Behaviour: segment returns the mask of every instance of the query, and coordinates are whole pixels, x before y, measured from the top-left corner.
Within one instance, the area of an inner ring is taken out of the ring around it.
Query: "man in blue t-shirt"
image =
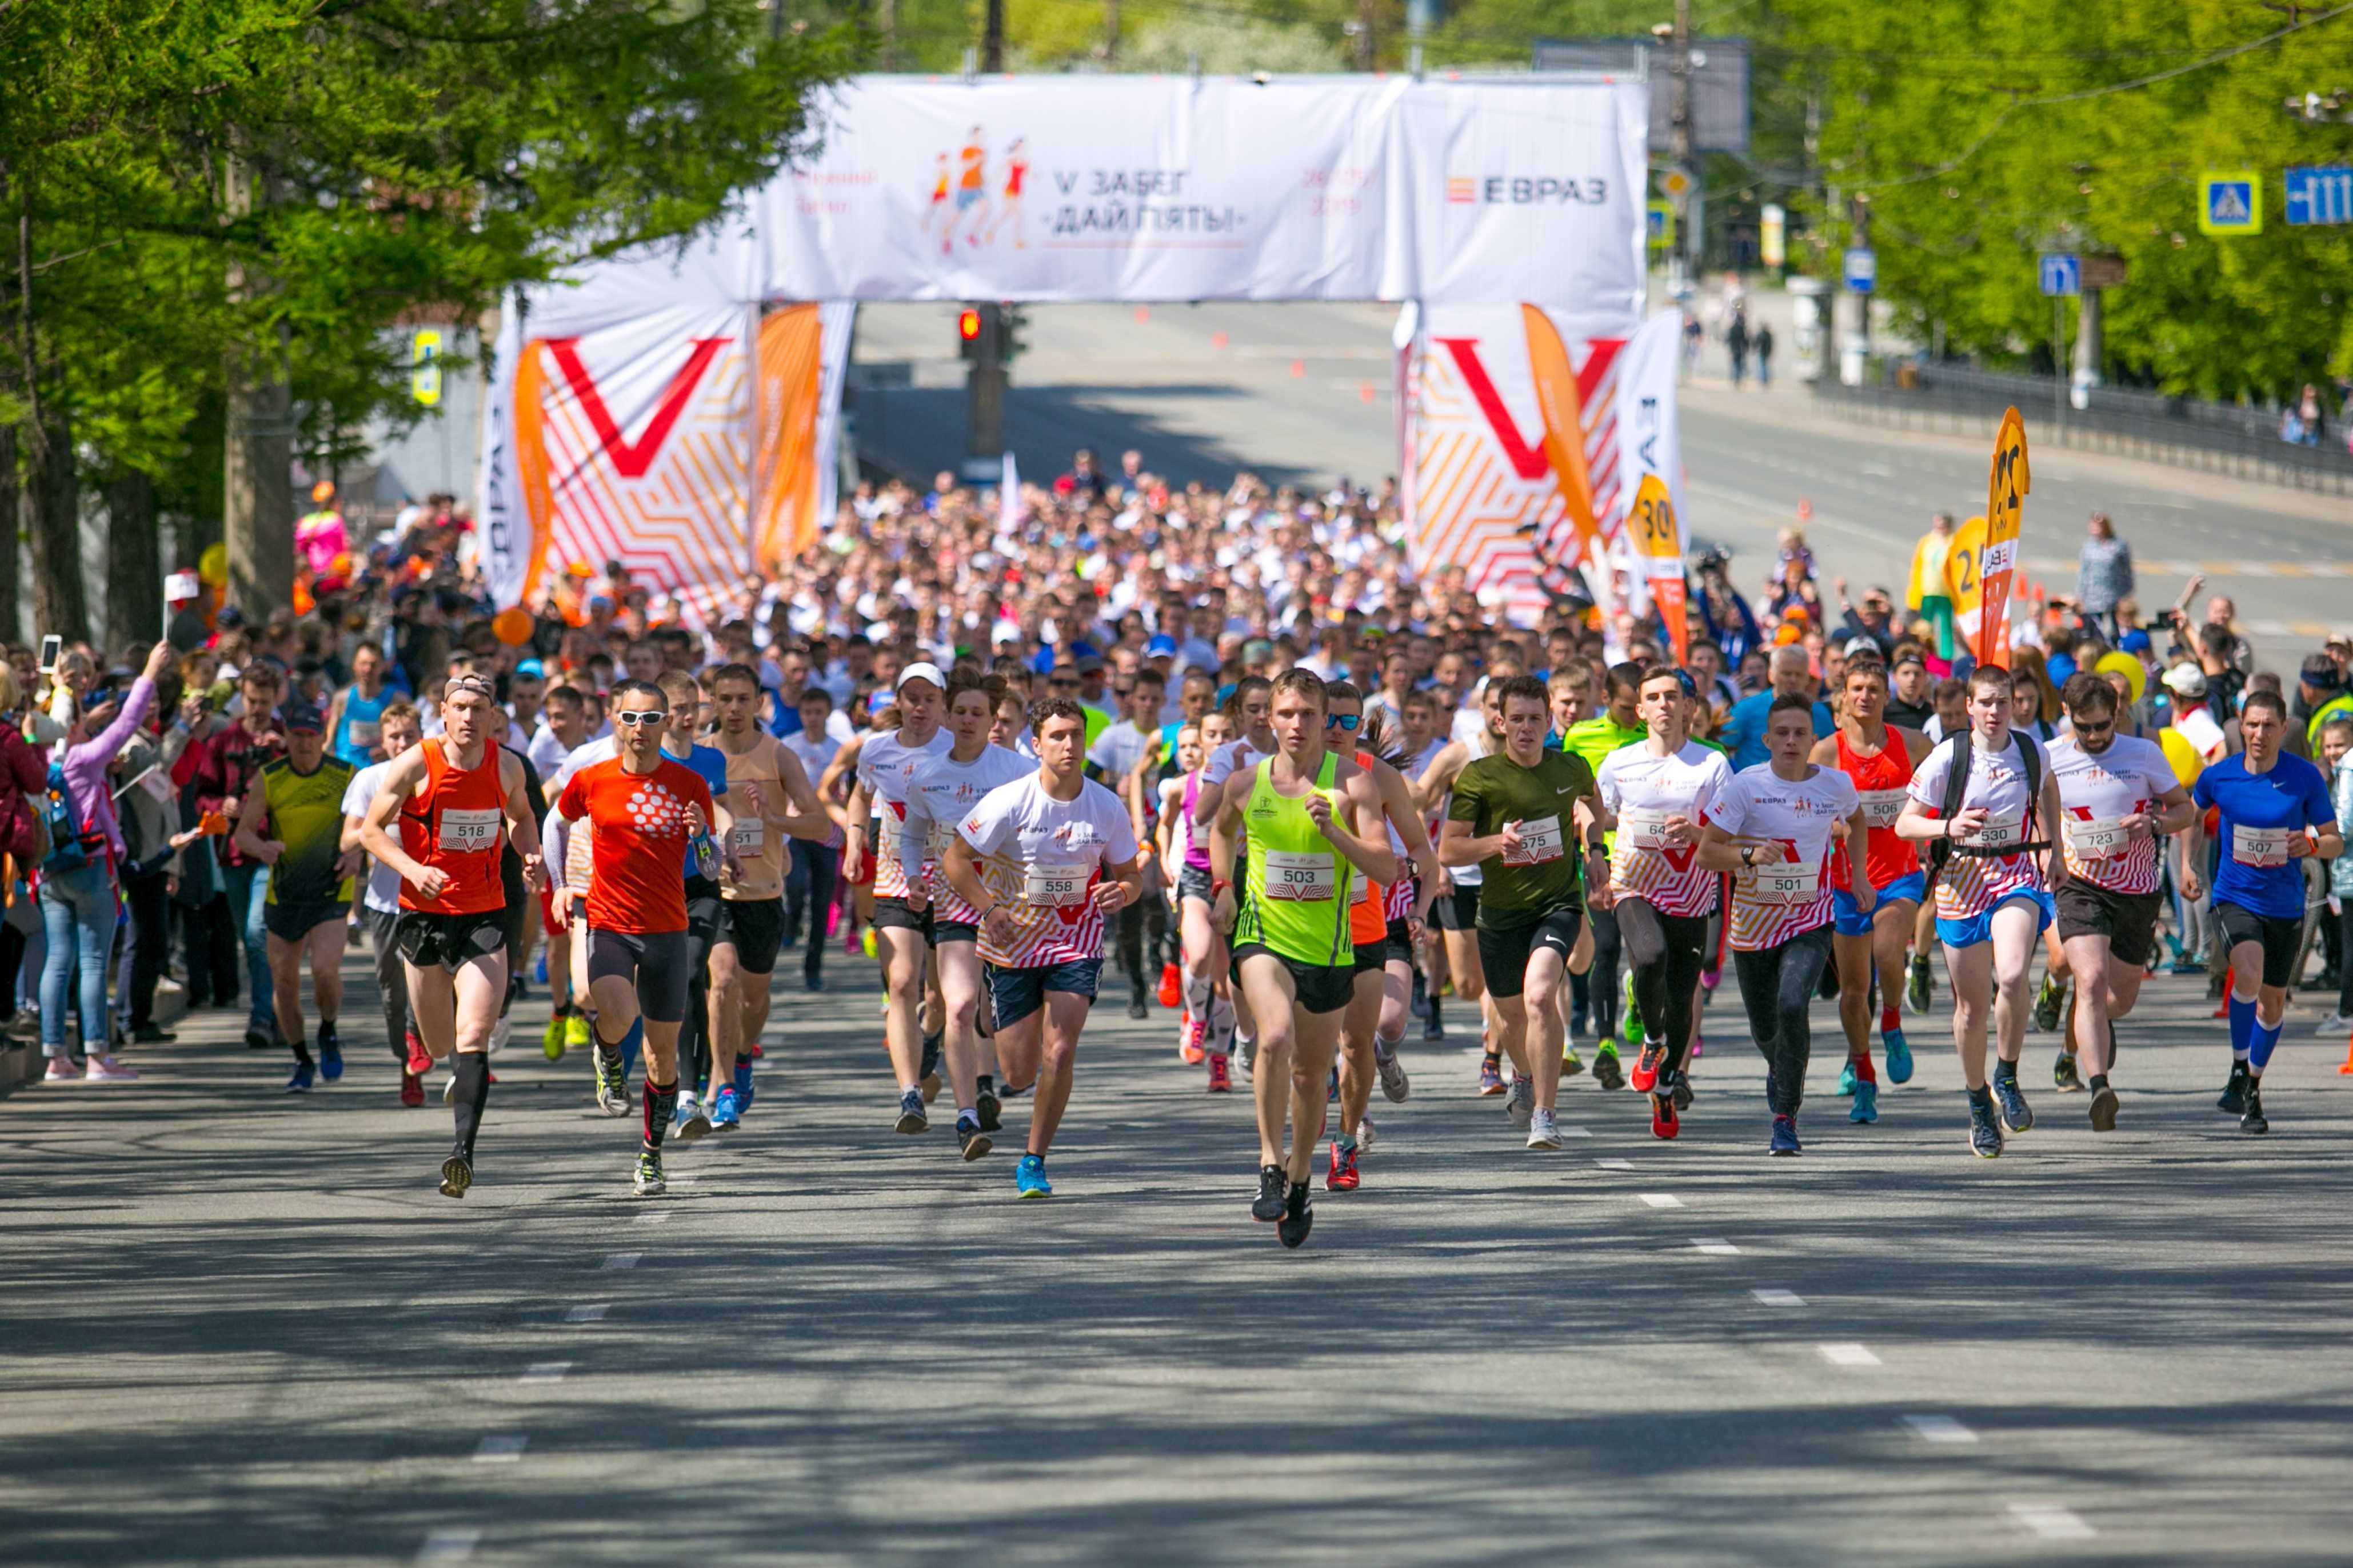
[[[702,690],[692,676],[671,670],[659,682],[671,713],[662,741],[663,754],[694,771],[709,785],[715,807],[712,827],[691,844],[683,867],[688,919],[688,957],[693,972],[690,986],[690,1012],[678,1038],[679,1059],[684,1070],[673,1136],[691,1142],[711,1131],[708,1098],[719,1085],[711,1084],[712,1055],[707,1008],[709,956],[723,906],[713,845],[724,845],[730,823],[724,800],[727,775],[725,753],[717,747],[696,743],[694,737],[702,729]]]
[[[1807,654],[1800,647],[1786,646],[1775,651],[1769,666],[1769,688],[1735,702],[1715,739],[1732,753],[1731,764],[1736,772],[1769,761],[1766,734],[1767,720],[1773,701],[1779,696],[1815,697],[1815,684]],[[1835,725],[1828,706],[1817,700],[1812,705],[1812,729],[1817,740],[1831,735]]]
[[[2260,1079],[2281,1034],[2286,999],[2301,954],[2301,924],[2306,904],[2305,858],[2334,858],[2343,850],[2327,783],[2315,764],[2279,750],[2289,722],[2285,704],[2277,693],[2259,688],[2248,691],[2239,718],[2245,751],[2204,769],[2191,795],[2198,807],[2217,809],[2219,860],[2212,893],[2213,917],[2229,952],[2232,976],[2228,1011],[2233,1061],[2220,1108],[2241,1113],[2242,1131],[2261,1134],[2268,1130],[2260,1098]]]

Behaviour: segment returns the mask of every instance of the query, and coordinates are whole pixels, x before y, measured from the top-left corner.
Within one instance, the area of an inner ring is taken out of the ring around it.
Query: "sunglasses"
[[[2079,735],[2098,735],[2112,731],[2116,727],[2113,720],[2102,721],[2076,720],[2073,727]]]
[[[1355,731],[1360,723],[1360,715],[1335,715],[1327,718],[1327,728],[1334,728],[1345,731]]]
[[[659,724],[666,721],[670,715],[667,710],[637,710],[613,713],[612,718],[614,723],[635,728],[649,724]]]
[[[475,675],[464,675],[449,678],[445,684],[445,698],[466,693],[495,698],[494,684],[487,678]]]

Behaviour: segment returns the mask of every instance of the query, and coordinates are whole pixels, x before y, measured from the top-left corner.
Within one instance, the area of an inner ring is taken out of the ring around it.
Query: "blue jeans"
[[[270,1037],[276,1033],[272,978],[268,963],[266,913],[269,868],[250,862],[223,868],[232,921],[239,921],[247,964],[249,999],[248,1030]]]
[[[67,1057],[65,1028],[69,993],[77,968],[84,1053],[108,1054],[112,1047],[108,1008],[108,977],[119,914],[113,885],[103,864],[88,864],[73,871],[42,877],[38,898],[47,948],[40,983],[41,1038],[45,1058]]]

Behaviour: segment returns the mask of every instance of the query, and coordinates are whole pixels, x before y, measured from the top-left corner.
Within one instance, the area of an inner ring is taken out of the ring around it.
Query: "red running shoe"
[[[1665,1054],[1663,1047],[1656,1043],[1646,1042],[1638,1052],[1636,1061],[1629,1077],[1629,1082],[1638,1092],[1650,1093],[1654,1090]]]
[[[1158,1005],[1164,1008],[1175,1008],[1182,999],[1179,966],[1172,963],[1164,964],[1157,993]]]
[[[1187,1066],[1200,1065],[1207,1054],[1204,1043],[1207,1032],[1206,1021],[1194,1018],[1188,1016],[1186,1020],[1180,1038],[1179,1054],[1180,1062]]]
[[[400,1090],[400,1101],[405,1107],[413,1108],[420,1107],[426,1102],[422,1078],[415,1073],[403,1071]]]
[[[751,1058],[756,1060],[764,1058],[765,1053],[763,1047],[756,1042],[748,1046],[746,1053]]]
[[[1359,1185],[1358,1152],[1354,1146],[1344,1152],[1335,1140],[1331,1146],[1330,1161],[1327,1177],[1327,1189],[1335,1192],[1356,1191]]]
[[[1652,1106],[1651,1130],[1655,1137],[1663,1140],[1673,1140],[1679,1133],[1679,1117],[1672,1093],[1653,1093],[1651,1097]]]
[[[432,1065],[419,1037],[412,1032],[406,1036],[406,1048],[407,1052],[406,1072],[407,1076],[420,1079],[429,1072]]]
[[[1500,1058],[1491,1055],[1482,1058],[1478,1083],[1478,1094],[1485,1098],[1503,1094],[1506,1090],[1500,1071]]]
[[[1208,1070],[1207,1090],[1212,1093],[1230,1092],[1232,1086],[1228,1055],[1224,1053],[1212,1053],[1208,1056]]]

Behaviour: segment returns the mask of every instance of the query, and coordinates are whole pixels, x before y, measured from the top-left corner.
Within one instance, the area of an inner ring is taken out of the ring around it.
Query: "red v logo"
[[[1450,353],[1517,477],[1525,481],[1539,481],[1548,475],[1550,467],[1540,440],[1532,446],[1523,437],[1479,357],[1479,340],[1472,338],[1439,338],[1433,341]],[[1586,362],[1577,374],[1580,404],[1589,404],[1592,393],[1623,345],[1623,340],[1599,339],[1591,342]]]
[[[691,353],[663,390],[653,415],[637,443],[626,440],[604,402],[594,379],[577,355],[577,337],[543,340],[619,476],[632,481],[645,477],[716,353],[733,340],[724,337],[693,340]]]

